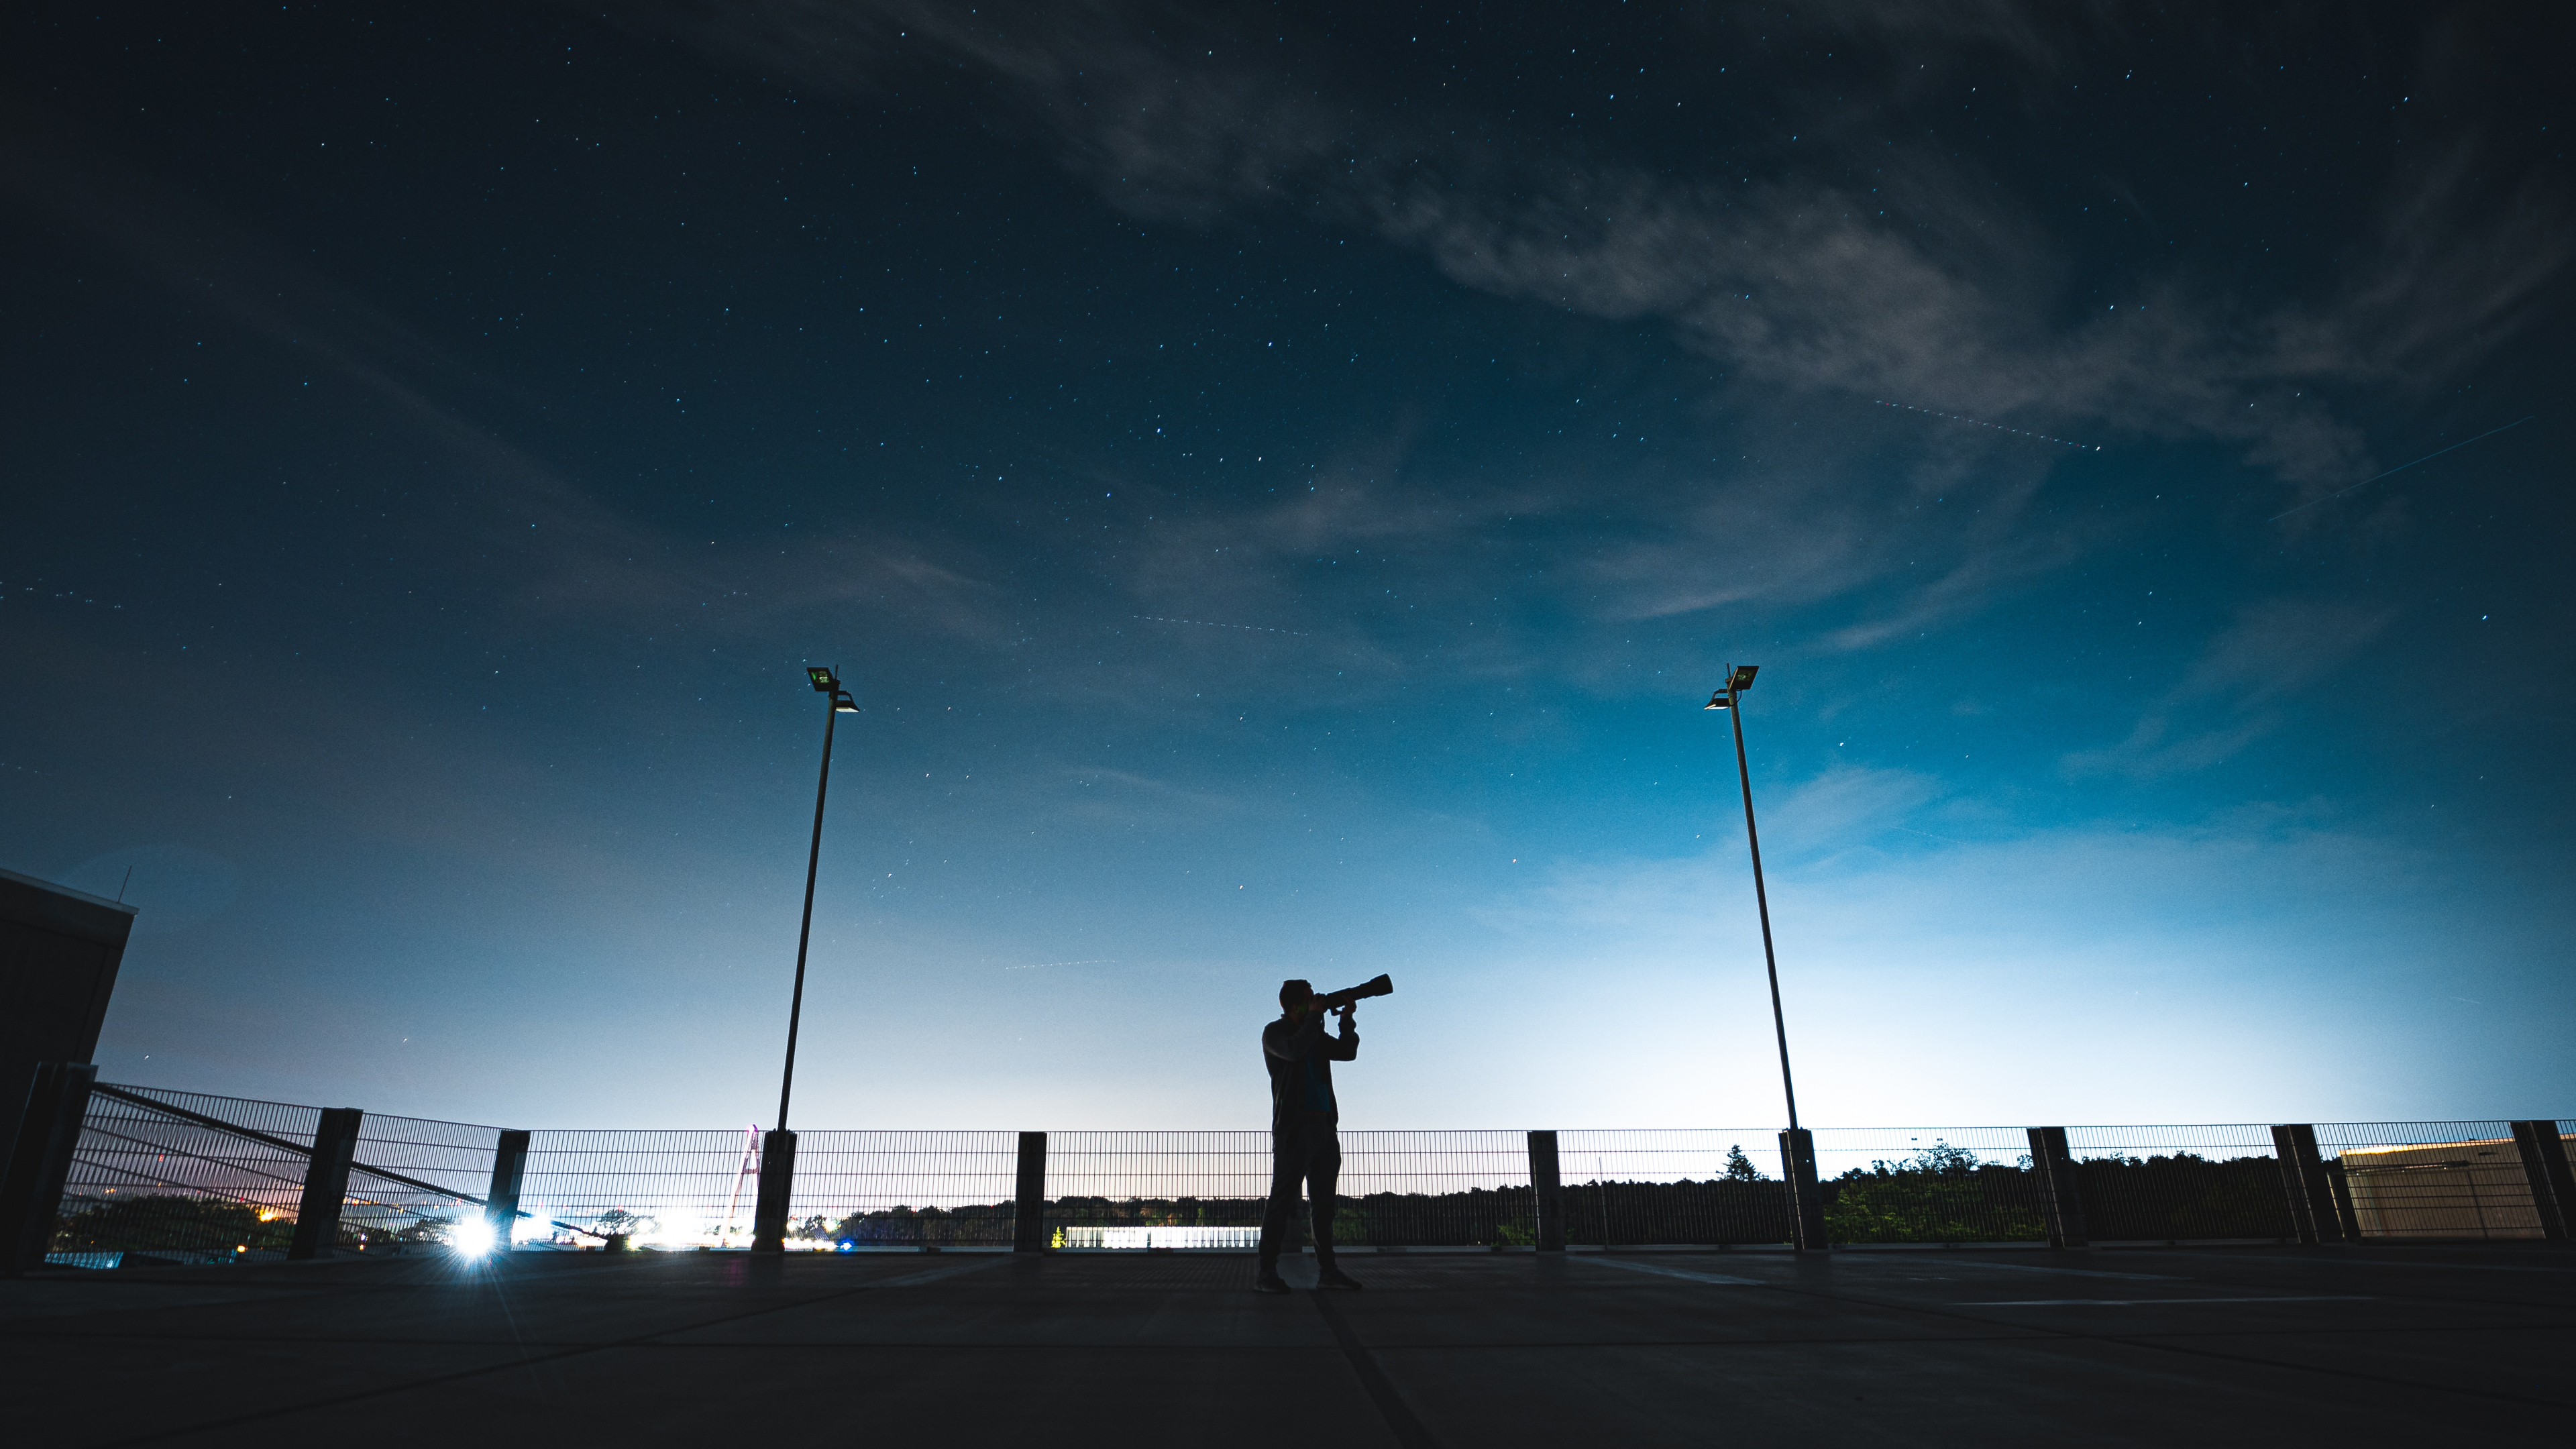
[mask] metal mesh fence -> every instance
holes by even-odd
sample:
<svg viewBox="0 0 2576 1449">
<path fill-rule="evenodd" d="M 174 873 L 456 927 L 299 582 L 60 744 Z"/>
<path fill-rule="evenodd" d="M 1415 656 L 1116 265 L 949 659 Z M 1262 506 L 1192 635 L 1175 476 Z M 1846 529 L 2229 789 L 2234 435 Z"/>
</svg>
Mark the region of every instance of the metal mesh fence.
<svg viewBox="0 0 2576 1449">
<path fill-rule="evenodd" d="M 55 1252 L 128 1255 L 175 1263 L 230 1261 L 243 1256 L 282 1257 L 293 1225 L 319 1108 L 129 1087 L 131 1098 L 99 1091 L 91 1096 L 59 1209 Z M 239 1125 L 272 1140 L 215 1129 L 151 1105 L 156 1102 Z"/>
<path fill-rule="evenodd" d="M 480 1201 L 489 1186 L 499 1128 L 369 1113 L 362 1118 L 341 1223 L 341 1236 L 371 1245 L 380 1239 L 403 1243 L 442 1238 L 450 1224 L 469 1214 L 480 1214 Z"/>
<path fill-rule="evenodd" d="M 1337 1243 L 1385 1247 L 1527 1245 L 1536 1224 L 1525 1133 L 1499 1130 L 1375 1130 L 1343 1133 L 1335 1233 Z M 1253 1196 L 1265 1197 L 1268 1186 L 1267 1134 L 1262 1132 L 1262 1153 Z"/>
<path fill-rule="evenodd" d="M 2269 1127 L 2249 1124 L 2196 1124 L 2069 1127 L 2068 1146 L 2076 1159 L 2089 1233 L 2096 1241 L 2160 1241 L 2294 1238 L 2298 1232 Z"/>
<path fill-rule="evenodd" d="M 1758 1128 L 1657 1130 L 1605 1129 L 1564 1130 L 1558 1136 L 1566 1239 L 1569 1245 L 1630 1246 L 1653 1244 L 1780 1244 L 1791 1237 L 1791 1209 L 1778 1155 L 1776 1131 Z"/>
<path fill-rule="evenodd" d="M 1249 1243 L 1258 1229 L 1269 1182 L 1270 1138 L 1267 1131 L 1213 1132 L 1059 1132 L 1049 1134 L 1045 1214 L 1050 1244 L 1070 1247 L 1240 1246 Z"/>
<path fill-rule="evenodd" d="M 51 1254 L 70 1262 L 124 1261 L 196 1264 L 282 1258 L 294 1234 L 321 1108 L 103 1083 L 91 1095 L 60 1206 Z M 362 1251 L 437 1242 L 488 1182 L 497 1129 L 393 1116 L 366 1116 L 361 1129 L 334 1247 Z"/>
<path fill-rule="evenodd" d="M 1052 1134 L 1048 1143 L 1048 1240 L 1062 1247 L 1253 1247 L 1271 1182 L 1270 1134 L 1266 1131 L 1229 1132 L 1081 1132 Z M 1336 1241 L 1349 1246 L 1472 1246 L 1528 1242 L 1532 1219 L 1525 1135 L 1516 1131 L 1343 1131 L 1335 1229 Z"/>
<path fill-rule="evenodd" d="M 750 1245 L 762 1147 L 756 1129 L 727 1131 L 563 1130 L 533 1132 L 519 1206 L 531 1218 L 520 1231 L 559 1246 L 578 1246 L 613 1234 L 640 1248 L 736 1248 Z M 1002 1131 L 808 1131 L 799 1133 L 790 1214 L 790 1245 L 803 1248 L 1008 1245 L 1013 1235 L 1017 1133 Z"/>
<path fill-rule="evenodd" d="M 320 1110 L 309 1107 L 103 1083 L 91 1100 L 59 1215 L 58 1261 L 228 1262 L 282 1255 L 292 1236 Z M 742 1130 L 538 1130 L 521 1179 L 519 1247 L 747 1248 L 759 1183 L 760 1134 Z M 1565 1238 L 1570 1246 L 1778 1244 L 1791 1237 L 1791 1207 L 1773 1129 L 1568 1130 L 1557 1133 Z M 1015 1241 L 1017 1133 L 879 1130 L 800 1133 L 789 1246 L 808 1249 L 1003 1247 Z M 1842 1245 L 2045 1241 L 2051 1206 L 2023 1127 L 1815 1128 L 1827 1236 Z M 1055 1247 L 1251 1248 L 1269 1188 L 1270 1134 L 1261 1132 L 1054 1132 L 1047 1143 L 1044 1239 Z M 2093 1242 L 2295 1239 L 2300 1176 L 2284 1170 L 2267 1125 L 2200 1124 L 2067 1127 L 2081 1209 Z M 2543 1213 L 2508 1122 L 2317 1123 L 2319 1214 L 2368 1240 L 2529 1238 L 2544 1234 Z M 1344 1131 L 1335 1236 L 1343 1245 L 1386 1248 L 1531 1246 L 1538 1228 L 1526 1134 L 1518 1131 Z M 336 1247 L 364 1251 L 436 1242 L 479 1205 L 494 1168 L 497 1128 L 368 1113 L 361 1121 Z"/>
<path fill-rule="evenodd" d="M 2317 1125 L 2320 1151 L 2338 1167 L 2336 1188 L 2346 1210 L 2365 1238 L 2536 1238 L 2544 1235 L 2541 1214 L 2509 1124 L 2501 1120 Z"/>
<path fill-rule="evenodd" d="M 819 1242 L 861 1248 L 904 1246 L 1007 1246 L 1014 1235 L 1017 1133 L 1006 1131 L 838 1131 L 800 1133 L 792 1214 L 798 1228 Z"/>
<path fill-rule="evenodd" d="M 560 1247 L 613 1236 L 640 1246 L 747 1246 L 756 1196 L 759 1144 L 756 1132 L 733 1130 L 540 1130 L 533 1133 L 521 1186 L 520 1210 L 529 1215 L 519 1231 Z M 573 1228 L 587 1229 L 598 1236 L 586 1239 Z"/>
<path fill-rule="evenodd" d="M 1915 1128 L 1827 1128 L 1813 1130 L 1828 1238 L 1853 1244 L 2033 1241 L 2047 1238 L 2047 1206 L 2042 1182 L 2029 1168 L 2027 1129 L 1994 1127 L 1923 1127 Z"/>
</svg>

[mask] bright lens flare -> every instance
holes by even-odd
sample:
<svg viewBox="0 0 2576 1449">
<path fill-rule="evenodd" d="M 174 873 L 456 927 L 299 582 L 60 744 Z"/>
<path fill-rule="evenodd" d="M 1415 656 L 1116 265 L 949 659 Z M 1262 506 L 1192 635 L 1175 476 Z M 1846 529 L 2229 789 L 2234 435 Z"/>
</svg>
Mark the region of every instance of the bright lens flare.
<svg viewBox="0 0 2576 1449">
<path fill-rule="evenodd" d="M 460 1220 L 453 1229 L 450 1240 L 453 1250 L 461 1256 L 469 1258 L 480 1258 L 492 1252 L 495 1246 L 495 1234 L 489 1222 L 481 1217 L 471 1217 Z"/>
</svg>

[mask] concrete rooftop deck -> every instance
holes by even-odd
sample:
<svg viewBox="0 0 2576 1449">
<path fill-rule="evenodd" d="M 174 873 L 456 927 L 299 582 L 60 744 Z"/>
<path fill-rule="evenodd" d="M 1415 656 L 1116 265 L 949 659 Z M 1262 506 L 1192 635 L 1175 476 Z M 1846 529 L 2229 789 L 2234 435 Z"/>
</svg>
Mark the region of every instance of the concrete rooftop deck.
<svg viewBox="0 0 2576 1449">
<path fill-rule="evenodd" d="M 45 1275 L 0 1285 L 0 1387 L 14 1441 L 28 1445 L 402 1443 L 585 1445 L 831 1442 L 1288 1445 L 1695 1444 L 1741 1439 L 1832 1445 L 2512 1442 L 2516 1432 L 2564 1433 L 2576 1398 L 2576 1253 L 2537 1244 L 2493 1247 L 1853 1252 L 1800 1261 L 1780 1252 L 1348 1255 L 1365 1293 L 1253 1295 L 1246 1254 L 948 1255 L 524 1254 L 472 1268 L 433 1258 Z M 1312 1260 L 1289 1265 L 1291 1282 L 1312 1284 Z"/>
</svg>

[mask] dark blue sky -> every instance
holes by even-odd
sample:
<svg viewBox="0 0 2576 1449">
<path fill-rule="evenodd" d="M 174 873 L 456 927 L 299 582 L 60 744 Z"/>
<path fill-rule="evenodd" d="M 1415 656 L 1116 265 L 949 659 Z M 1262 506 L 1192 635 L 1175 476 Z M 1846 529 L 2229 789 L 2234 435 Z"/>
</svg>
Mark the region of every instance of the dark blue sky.
<svg viewBox="0 0 2576 1449">
<path fill-rule="evenodd" d="M 1398 978 L 1343 1089 L 1353 1126 L 1774 1124 L 1781 1104 L 1724 716 L 1699 709 L 1730 660 L 1764 666 L 1746 714 L 1803 1115 L 1821 1124 L 2515 1116 L 2562 1111 L 2571 1062 L 2569 423 L 2566 18 L 2542 6 L 2094 9 L 1984 5 L 1263 9 L 777 5 L 23 8 L 6 23 L 6 529 L 0 529 L 0 864 L 143 906 L 100 1058 L 112 1079 L 523 1125 L 765 1124 L 773 1103 L 822 715 L 801 667 L 837 664 L 867 710 L 845 721 L 824 848 L 796 1118 L 801 1126 L 1249 1126 L 1260 1120 L 1255 1038 L 1279 978 Z"/>
</svg>

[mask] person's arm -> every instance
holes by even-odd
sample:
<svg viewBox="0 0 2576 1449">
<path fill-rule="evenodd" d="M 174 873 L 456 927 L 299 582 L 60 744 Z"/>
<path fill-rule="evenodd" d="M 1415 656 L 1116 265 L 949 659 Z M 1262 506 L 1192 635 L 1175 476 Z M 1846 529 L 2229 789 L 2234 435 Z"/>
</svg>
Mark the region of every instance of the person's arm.
<svg viewBox="0 0 2576 1449">
<path fill-rule="evenodd" d="M 1355 1026 L 1355 1010 L 1345 1010 L 1341 1015 L 1339 1036 L 1322 1038 L 1327 1060 L 1350 1061 L 1356 1059 L 1359 1043 L 1359 1039 Z"/>
<path fill-rule="evenodd" d="M 1270 1056 L 1289 1061 L 1299 1060 L 1313 1051 L 1319 1040 L 1323 1040 L 1323 1021 L 1320 1015 L 1311 1015 L 1293 1027 L 1282 1021 L 1274 1021 L 1264 1028 L 1263 1039 L 1265 1052 Z"/>
</svg>

